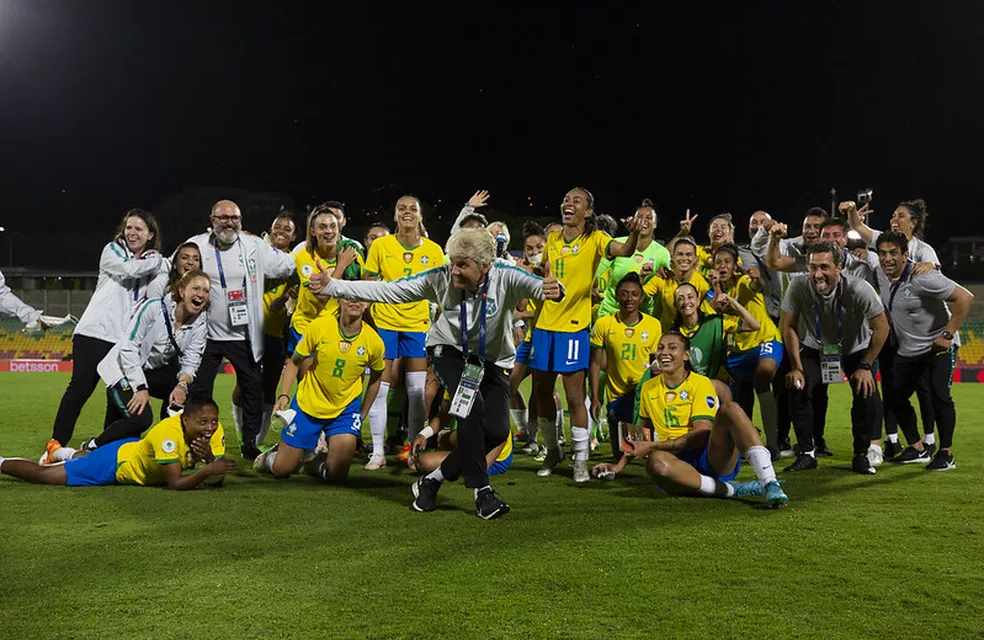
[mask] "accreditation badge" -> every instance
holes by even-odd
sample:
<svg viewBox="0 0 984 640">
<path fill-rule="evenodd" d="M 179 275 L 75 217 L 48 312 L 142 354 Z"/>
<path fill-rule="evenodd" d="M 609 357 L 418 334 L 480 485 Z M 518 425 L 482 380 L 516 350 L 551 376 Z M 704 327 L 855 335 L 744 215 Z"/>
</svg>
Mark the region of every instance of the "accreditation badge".
<svg viewBox="0 0 984 640">
<path fill-rule="evenodd" d="M 228 308 L 230 316 L 230 320 L 233 327 L 244 326 L 248 324 L 248 313 L 247 302 L 244 289 L 237 289 L 228 291 Z"/>
<path fill-rule="evenodd" d="M 463 373 L 451 402 L 450 414 L 461 419 L 467 418 L 472 408 L 484 375 L 484 367 L 478 364 L 467 363 L 464 368 Z"/>
<path fill-rule="evenodd" d="M 842 367 L 842 358 L 839 345 L 823 345 L 821 355 L 821 375 L 822 383 L 827 384 L 842 383 L 844 379 Z"/>
</svg>

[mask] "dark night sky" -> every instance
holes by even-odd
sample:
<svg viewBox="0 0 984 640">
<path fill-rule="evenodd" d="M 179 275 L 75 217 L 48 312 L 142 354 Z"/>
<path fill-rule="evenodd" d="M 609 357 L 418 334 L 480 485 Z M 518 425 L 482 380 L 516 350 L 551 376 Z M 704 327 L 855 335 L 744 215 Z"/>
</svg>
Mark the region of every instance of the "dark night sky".
<svg viewBox="0 0 984 640">
<path fill-rule="evenodd" d="M 662 235 L 670 235 L 685 207 L 707 214 L 730 209 L 743 229 L 749 212 L 760 207 L 792 220 L 811 204 L 827 206 L 832 184 L 845 195 L 873 186 L 881 225 L 901 198 L 925 197 L 932 212 L 931 241 L 972 233 L 961 221 L 984 209 L 980 154 L 984 136 L 984 89 L 978 75 L 984 64 L 984 9 L 976 2 L 952 3 L 948 9 L 929 9 L 930 3 L 804 7 L 797 3 L 695 3 L 696 7 L 620 7 L 601 2 L 511 9 L 500 3 L 468 3 L 433 11 L 406 3 L 318 3 L 315 10 L 291 3 L 143 2 L 0 0 L 0 195 L 0 224 L 22 231 L 111 231 L 124 209 L 152 205 L 182 187 L 216 185 L 286 193 L 304 204 L 337 197 L 354 208 L 374 206 L 373 188 L 388 184 L 430 200 L 463 201 L 477 187 L 491 190 L 499 209 L 522 211 L 531 195 L 538 213 L 553 212 L 566 189 L 579 183 L 595 191 L 599 211 L 625 216 L 644 195 L 655 199 L 663 215 Z"/>
</svg>

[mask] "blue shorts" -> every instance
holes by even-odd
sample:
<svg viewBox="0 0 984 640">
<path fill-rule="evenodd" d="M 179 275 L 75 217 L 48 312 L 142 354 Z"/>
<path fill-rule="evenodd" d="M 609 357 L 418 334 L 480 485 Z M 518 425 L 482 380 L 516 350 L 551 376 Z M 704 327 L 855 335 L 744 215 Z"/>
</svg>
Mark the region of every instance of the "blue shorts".
<svg viewBox="0 0 984 640">
<path fill-rule="evenodd" d="M 67 480 L 65 486 L 88 486 L 111 485 L 116 484 L 117 457 L 118 451 L 122 445 L 132 442 L 139 442 L 139 438 L 130 438 L 112 442 L 97 448 L 87 455 L 67 461 L 64 466 Z"/>
<path fill-rule="evenodd" d="M 635 423 L 636 392 L 638 386 L 633 388 L 626 394 L 613 400 L 607 404 L 607 416 L 609 429 L 615 428 L 618 422 Z"/>
<path fill-rule="evenodd" d="M 283 429 L 281 433 L 281 439 L 286 445 L 305 450 L 313 450 L 317 445 L 323 431 L 326 438 L 342 434 L 349 434 L 358 438 L 361 434 L 361 418 L 360 413 L 361 401 L 358 397 L 350 403 L 338 416 L 330 419 L 321 419 L 310 416 L 300 409 L 295 398 L 291 403 L 291 407 L 296 413 L 294 421 Z"/>
<path fill-rule="evenodd" d="M 735 380 L 745 382 L 753 380 L 754 372 L 758 362 L 763 359 L 770 359 L 776 362 L 777 368 L 781 362 L 784 354 L 784 345 L 777 340 L 761 343 L 758 348 L 743 352 L 729 354 L 727 362 L 727 370 Z"/>
<path fill-rule="evenodd" d="M 286 346 L 287 356 L 291 357 L 299 344 L 304 337 L 296 331 L 293 327 L 289 327 L 287 333 L 287 341 Z"/>
<path fill-rule="evenodd" d="M 377 332 L 384 342 L 385 350 L 384 359 L 391 360 L 399 357 L 418 358 L 426 358 L 426 332 L 414 332 L 396 331 L 378 328 Z"/>
<path fill-rule="evenodd" d="M 719 481 L 724 482 L 730 481 L 737 477 L 741 467 L 741 455 L 739 454 L 733 471 L 726 475 L 722 476 L 717 475 L 718 472 L 711 467 L 708 460 L 708 452 L 710 441 L 709 439 L 703 448 L 677 452 L 676 455 L 681 461 L 685 462 L 695 468 L 701 474 L 715 478 Z"/>
<path fill-rule="evenodd" d="M 509 455 L 506 459 L 499 461 L 495 461 L 489 468 L 486 475 L 502 475 L 510 467 L 513 459 L 513 454 L 511 451 Z"/>
<path fill-rule="evenodd" d="M 534 328 L 532 332 L 532 345 L 530 365 L 532 369 L 556 373 L 566 373 L 584 370 L 588 368 L 589 358 L 589 330 L 585 329 L 577 332 L 566 333 Z"/>
<path fill-rule="evenodd" d="M 530 360 L 532 345 L 531 341 L 524 341 L 517 347 L 515 360 L 516 364 L 526 365 L 530 365 Z"/>
</svg>

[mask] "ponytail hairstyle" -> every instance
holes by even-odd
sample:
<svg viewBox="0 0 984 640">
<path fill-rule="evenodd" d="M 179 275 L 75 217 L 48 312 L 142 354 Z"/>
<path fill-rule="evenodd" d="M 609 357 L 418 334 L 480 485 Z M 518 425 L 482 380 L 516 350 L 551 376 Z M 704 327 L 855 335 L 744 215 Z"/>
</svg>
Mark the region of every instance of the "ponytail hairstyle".
<svg viewBox="0 0 984 640">
<path fill-rule="evenodd" d="M 929 214 L 927 210 L 927 205 L 923 199 L 919 198 L 918 199 L 901 202 L 899 206 L 905 207 L 909 211 L 910 215 L 915 223 L 913 234 L 915 237 L 924 238 L 926 224 Z"/>
</svg>

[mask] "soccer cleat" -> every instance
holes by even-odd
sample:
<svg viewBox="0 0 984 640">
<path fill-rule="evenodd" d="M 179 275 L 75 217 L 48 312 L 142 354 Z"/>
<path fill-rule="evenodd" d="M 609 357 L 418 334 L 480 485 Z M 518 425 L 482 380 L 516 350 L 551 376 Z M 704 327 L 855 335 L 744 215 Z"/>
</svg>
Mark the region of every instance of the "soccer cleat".
<svg viewBox="0 0 984 640">
<path fill-rule="evenodd" d="M 868 449 L 866 454 L 869 461 L 872 467 L 876 467 L 881 465 L 884 460 L 884 457 L 881 448 L 873 446 Z"/>
<path fill-rule="evenodd" d="M 921 452 L 911 446 L 907 446 L 899 455 L 892 460 L 892 462 L 904 464 L 927 463 L 931 460 L 928 449 L 924 448 Z"/>
<path fill-rule="evenodd" d="M 386 459 L 385 455 L 382 451 L 371 453 L 367 463 L 364 467 L 364 470 L 373 471 L 378 470 L 386 466 Z"/>
<path fill-rule="evenodd" d="M 563 450 L 559 447 L 548 451 L 543 462 L 543 466 L 537 471 L 537 476 L 544 477 L 551 475 L 555 466 L 563 460 Z"/>
<path fill-rule="evenodd" d="M 252 466 L 252 470 L 257 473 L 268 472 L 265 467 L 266 460 L 272 452 L 277 451 L 278 449 L 279 442 L 267 450 L 259 454 L 253 459 Z"/>
<path fill-rule="evenodd" d="M 302 471 L 308 475 L 321 479 L 325 479 L 324 472 L 324 467 L 327 457 L 327 452 L 320 452 L 311 457 L 311 459 L 305 461 L 302 467 Z"/>
<path fill-rule="evenodd" d="M 575 461 L 574 463 L 573 478 L 576 483 L 581 483 L 588 482 L 591 476 L 587 466 L 587 461 Z"/>
<path fill-rule="evenodd" d="M 817 469 L 818 465 L 817 461 L 815 457 L 807 454 L 800 454 L 793 463 L 786 467 L 783 471 L 792 472 Z"/>
<path fill-rule="evenodd" d="M 522 446 L 521 452 L 528 455 L 538 455 L 540 448 L 535 441 L 529 441 L 523 448 Z"/>
<path fill-rule="evenodd" d="M 45 450 L 38 462 L 39 465 L 43 465 L 56 464 L 56 460 L 54 458 L 54 453 L 63 446 L 55 439 L 51 439 L 46 445 Z"/>
<path fill-rule="evenodd" d="M 903 448 L 899 442 L 886 441 L 884 445 L 883 459 L 892 462 L 894 458 L 902 452 Z"/>
<path fill-rule="evenodd" d="M 441 485 L 439 481 L 422 476 L 412 484 L 411 489 L 415 499 L 410 508 L 419 512 L 431 512 L 435 510 L 436 506 L 436 497 Z"/>
<path fill-rule="evenodd" d="M 88 440 L 84 440 L 79 447 L 79 451 L 86 451 L 90 452 L 95 450 L 98 446 L 95 441 L 95 438 L 89 438 Z"/>
<path fill-rule="evenodd" d="M 539 462 L 544 462 L 547 456 L 547 446 L 541 446 L 537 452 L 534 457 L 534 461 Z"/>
<path fill-rule="evenodd" d="M 787 506 L 788 502 L 788 497 L 784 492 L 780 484 L 777 480 L 773 480 L 765 485 L 765 503 L 771 508 L 783 508 Z"/>
<path fill-rule="evenodd" d="M 509 512 L 510 506 L 501 499 L 495 490 L 490 487 L 485 487 L 479 491 L 475 501 L 476 509 L 476 515 L 486 520 L 494 519 Z"/>
<path fill-rule="evenodd" d="M 926 467 L 927 470 L 942 471 L 955 469 L 956 467 L 955 461 L 952 454 L 944 450 L 940 450 Z"/>
<path fill-rule="evenodd" d="M 763 494 L 763 488 L 761 482 L 757 480 L 744 482 L 728 482 L 735 490 L 734 497 L 741 497 L 758 496 Z"/>
<path fill-rule="evenodd" d="M 824 440 L 821 440 L 816 443 L 815 455 L 819 457 L 830 457 L 834 456 L 833 450 L 829 448 Z"/>
<path fill-rule="evenodd" d="M 396 455 L 396 460 L 400 462 L 408 462 L 410 455 L 410 443 L 404 445 L 403 449 Z"/>
<path fill-rule="evenodd" d="M 877 472 L 871 464 L 867 455 L 868 454 L 863 453 L 852 456 L 852 470 L 857 473 L 865 475 L 873 475 Z"/>
</svg>

